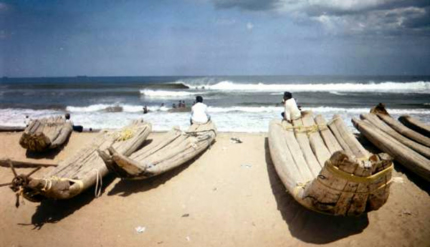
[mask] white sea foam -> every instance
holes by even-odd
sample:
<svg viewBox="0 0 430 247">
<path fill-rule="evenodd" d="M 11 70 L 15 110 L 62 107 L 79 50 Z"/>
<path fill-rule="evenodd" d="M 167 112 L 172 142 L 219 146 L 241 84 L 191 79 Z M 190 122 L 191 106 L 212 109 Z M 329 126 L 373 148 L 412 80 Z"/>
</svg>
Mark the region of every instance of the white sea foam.
<svg viewBox="0 0 430 247">
<path fill-rule="evenodd" d="M 185 98 L 193 96 L 201 93 L 196 92 L 178 91 L 157 90 L 150 90 L 144 89 L 146 90 L 140 90 L 140 93 L 146 97 L 157 98 Z"/>
<path fill-rule="evenodd" d="M 347 95 L 347 93 L 343 93 L 336 91 L 330 91 L 330 94 L 338 95 L 342 96 Z"/>
<path fill-rule="evenodd" d="M 96 129 L 103 128 L 119 128 L 127 124 L 132 120 L 142 118 L 153 124 L 153 131 L 166 131 L 178 125 L 183 129 L 189 128 L 189 112 L 166 112 L 170 108 L 155 106 L 148 108 L 152 111 L 147 114 L 142 114 L 141 106 L 129 106 L 123 105 L 123 112 L 108 112 L 103 109 L 112 105 L 103 105 L 103 107 L 87 106 L 92 109 L 101 109 L 103 110 L 89 111 L 83 107 L 81 111 L 76 111 L 71 114 L 71 118 L 74 124 Z M 280 114 L 284 109 L 281 107 L 254 107 L 250 106 L 244 107 L 237 106 L 228 108 L 218 107 L 209 107 L 208 110 L 219 131 L 224 132 L 267 132 L 270 120 L 274 118 L 281 118 Z M 31 119 L 57 115 L 63 115 L 65 112 L 61 110 L 42 110 L 20 109 L 0 109 L 0 125 L 17 126 L 23 126 L 27 114 Z M 303 108 L 303 110 L 312 110 L 315 114 L 321 114 L 328 120 L 332 118 L 333 114 L 340 114 L 351 130 L 355 131 L 351 123 L 351 117 L 359 117 L 359 114 L 369 112 L 369 108 L 351 108 L 329 107 L 314 107 L 310 108 Z M 395 118 L 403 114 L 407 114 L 417 118 L 426 123 L 430 123 L 430 109 L 389 109 L 391 115 Z"/>
<path fill-rule="evenodd" d="M 124 104 L 126 105 L 116 104 L 94 104 L 96 105 L 84 106 L 67 106 L 65 111 L 77 113 L 78 112 L 95 112 L 112 111 L 112 109 L 119 109 L 118 112 L 140 113 L 144 110 L 142 105 L 130 105 Z M 166 107 L 156 106 L 148 106 L 148 110 L 151 111 L 167 111 L 171 108 Z"/>
<path fill-rule="evenodd" d="M 224 81 L 211 85 L 199 85 L 187 84 L 188 87 L 194 89 L 202 89 L 228 91 L 245 91 L 250 92 L 254 91 L 265 92 L 281 92 L 285 91 L 298 92 L 329 92 L 333 93 L 346 92 L 380 92 L 403 93 L 430 93 L 430 82 L 421 81 L 400 83 L 398 82 L 368 83 L 339 83 L 317 84 L 319 83 L 311 84 L 270 84 L 258 83 L 254 84 L 238 83 L 230 81 Z"/>
<path fill-rule="evenodd" d="M 219 113 L 236 112 L 241 113 L 239 112 L 248 113 L 262 113 L 266 112 L 270 113 L 277 112 L 283 112 L 283 106 L 275 107 L 277 106 L 261 107 L 242 107 L 236 106 L 234 107 L 208 107 L 208 112 Z M 344 112 L 357 114 L 369 112 L 369 108 L 351 108 L 329 107 L 302 107 L 302 110 L 310 110 L 316 113 L 340 113 Z M 395 114 L 415 114 L 419 115 L 430 114 L 430 109 L 389 109 L 390 113 Z"/>
</svg>

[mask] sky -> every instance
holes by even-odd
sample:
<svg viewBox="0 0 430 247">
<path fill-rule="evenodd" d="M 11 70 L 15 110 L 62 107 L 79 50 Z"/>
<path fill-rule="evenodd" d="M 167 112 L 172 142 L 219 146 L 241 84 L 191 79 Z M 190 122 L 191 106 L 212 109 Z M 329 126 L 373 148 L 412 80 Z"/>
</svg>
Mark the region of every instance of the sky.
<svg viewBox="0 0 430 247">
<path fill-rule="evenodd" d="M 18 77 L 69 76 L 85 75 L 93 76 L 242 75 L 430 75 L 430 0 L 143 0 L 0 0 L 0 76 Z"/>
</svg>

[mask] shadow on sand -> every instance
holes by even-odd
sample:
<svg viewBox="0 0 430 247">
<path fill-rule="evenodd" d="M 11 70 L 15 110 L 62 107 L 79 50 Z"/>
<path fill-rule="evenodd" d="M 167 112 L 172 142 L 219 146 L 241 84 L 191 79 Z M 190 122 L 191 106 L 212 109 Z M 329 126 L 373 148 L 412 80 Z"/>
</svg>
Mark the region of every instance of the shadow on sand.
<svg viewBox="0 0 430 247">
<path fill-rule="evenodd" d="M 135 193 L 143 192 L 151 190 L 156 188 L 161 185 L 165 183 L 186 169 L 196 160 L 206 152 L 202 152 L 202 153 L 198 155 L 189 161 L 177 167 L 158 176 L 152 177 L 147 179 L 139 180 L 122 180 L 116 184 L 114 188 L 108 193 L 109 196 L 118 195 L 125 197 Z"/>
<path fill-rule="evenodd" d="M 49 149 L 45 151 L 41 152 L 36 152 L 28 150 L 26 150 L 26 156 L 27 158 L 36 159 L 55 159 L 56 156 L 66 147 L 68 143 L 70 138 L 67 138 L 67 139 L 63 145 L 54 149 Z"/>
<path fill-rule="evenodd" d="M 265 155 L 268 173 L 273 193 L 277 202 L 278 209 L 281 213 L 283 218 L 288 225 L 290 231 L 293 236 L 307 243 L 322 244 L 330 243 L 349 236 L 360 233 L 369 225 L 367 214 L 359 217 L 339 217 L 321 214 L 308 210 L 297 202 L 286 190 L 284 185 L 277 174 L 271 159 L 267 137 L 265 140 Z"/>
<path fill-rule="evenodd" d="M 91 202 L 96 199 L 94 195 L 95 187 L 93 186 L 79 195 L 73 198 L 65 200 L 57 200 L 47 199 L 42 201 L 37 208 L 31 219 L 31 224 L 35 227 L 33 228 L 38 230 L 42 228 L 44 224 L 49 223 L 56 223 L 69 216 Z M 103 188 L 102 193 L 104 193 L 105 188 L 111 183 L 112 183 L 115 177 L 111 175 L 109 175 L 103 178 Z M 19 224 L 22 225 L 27 225 L 25 224 Z"/>
</svg>

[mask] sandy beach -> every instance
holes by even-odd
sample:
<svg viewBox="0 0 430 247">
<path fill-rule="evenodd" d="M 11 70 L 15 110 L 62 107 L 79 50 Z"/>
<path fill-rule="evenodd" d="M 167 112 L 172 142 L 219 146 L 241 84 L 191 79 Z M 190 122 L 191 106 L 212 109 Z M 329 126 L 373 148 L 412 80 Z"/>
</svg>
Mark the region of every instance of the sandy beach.
<svg viewBox="0 0 430 247">
<path fill-rule="evenodd" d="M 19 208 L 15 208 L 15 196 L 8 187 L 0 188 L 0 210 L 2 219 L 0 225 L 0 246 L 210 246 L 299 246 L 318 245 L 341 246 L 430 246 L 430 186 L 397 164 L 393 175 L 399 182 L 392 184 L 389 200 L 381 209 L 356 218 L 333 217 L 319 214 L 303 208 L 289 195 L 275 172 L 268 149 L 267 134 L 220 133 L 212 147 L 195 160 L 161 176 L 143 181 L 123 181 L 110 176 L 103 178 L 104 191 L 100 198 L 94 199 L 94 188 L 68 201 L 44 201 L 40 204 L 26 201 Z M 18 143 L 21 133 L 0 133 L 0 157 L 23 161 L 35 161 L 55 164 L 77 151 L 83 144 L 91 140 L 93 133 L 74 133 L 65 147 L 60 152 L 52 152 L 44 156 L 35 156 L 25 152 Z M 13 174 L 8 168 L 0 167 L 0 183 L 10 182 Z M 152 133 L 148 139 L 159 139 L 163 133 Z M 237 144 L 230 141 L 232 137 L 240 138 L 244 143 Z M 20 168 L 19 173 L 29 173 L 32 168 Z M 50 168 L 43 168 L 36 175 L 47 172 Z M 140 226 L 141 232 L 136 231 Z"/>
</svg>

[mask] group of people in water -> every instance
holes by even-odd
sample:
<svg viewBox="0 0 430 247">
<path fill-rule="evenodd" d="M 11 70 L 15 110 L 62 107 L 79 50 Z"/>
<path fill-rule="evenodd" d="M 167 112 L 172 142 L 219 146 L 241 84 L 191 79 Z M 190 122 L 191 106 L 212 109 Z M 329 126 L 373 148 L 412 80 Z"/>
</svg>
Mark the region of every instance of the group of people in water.
<svg viewBox="0 0 430 247">
<path fill-rule="evenodd" d="M 180 100 L 177 106 L 174 102 L 172 105 L 173 110 L 174 109 L 179 108 L 186 108 L 186 104 L 185 101 L 181 101 L 182 100 Z"/>
<path fill-rule="evenodd" d="M 210 120 L 210 116 L 207 111 L 207 105 L 203 103 L 203 97 L 201 96 L 197 96 L 193 105 L 191 108 L 191 115 L 190 122 L 191 124 L 196 123 L 202 124 L 206 123 Z M 185 101 L 180 100 L 178 104 L 173 103 L 172 106 L 173 109 L 183 108 L 187 108 Z M 147 106 L 143 106 L 143 113 L 146 114 L 149 112 Z M 162 103 L 160 107 L 164 107 L 164 103 Z"/>
</svg>

